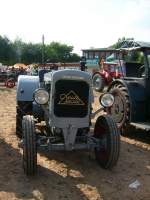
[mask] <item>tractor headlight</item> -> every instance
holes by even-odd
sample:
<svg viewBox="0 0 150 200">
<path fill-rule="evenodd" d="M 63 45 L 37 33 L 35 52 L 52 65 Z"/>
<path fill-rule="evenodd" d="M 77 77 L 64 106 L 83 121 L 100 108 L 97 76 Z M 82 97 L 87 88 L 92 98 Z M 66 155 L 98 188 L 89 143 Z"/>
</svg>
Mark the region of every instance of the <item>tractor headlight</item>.
<svg viewBox="0 0 150 200">
<path fill-rule="evenodd" d="M 112 94 L 108 93 L 103 93 L 105 94 L 101 95 L 100 100 L 99 98 L 100 104 L 104 107 L 111 107 L 113 105 L 114 101 L 114 96 Z"/>
<path fill-rule="evenodd" d="M 49 99 L 49 94 L 45 89 L 39 88 L 41 89 L 37 89 L 34 94 L 34 100 L 35 100 L 37 104 L 41 104 L 42 105 L 47 103 Z"/>
</svg>

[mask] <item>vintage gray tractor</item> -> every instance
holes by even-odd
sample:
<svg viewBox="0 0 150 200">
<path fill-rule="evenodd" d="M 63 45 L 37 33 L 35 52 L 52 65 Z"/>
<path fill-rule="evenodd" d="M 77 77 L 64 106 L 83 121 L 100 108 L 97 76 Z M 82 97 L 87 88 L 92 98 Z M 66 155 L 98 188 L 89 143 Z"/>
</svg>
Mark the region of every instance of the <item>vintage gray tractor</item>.
<svg viewBox="0 0 150 200">
<path fill-rule="evenodd" d="M 36 174 L 37 168 L 37 148 L 44 147 L 48 150 L 64 150 L 68 151 L 85 149 L 86 150 L 94 150 L 96 158 L 101 167 L 109 169 L 116 165 L 119 156 L 120 146 L 120 133 L 116 124 L 110 116 L 102 115 L 97 118 L 94 129 L 94 133 L 91 133 L 90 129 L 91 125 L 91 119 L 103 110 L 103 108 L 101 108 L 94 113 L 92 113 L 92 105 L 93 99 L 92 86 L 92 80 L 90 74 L 77 70 L 71 70 L 67 69 L 63 70 L 49 72 L 41 70 L 38 76 L 31 76 L 23 75 L 18 77 L 17 94 L 17 105 L 16 128 L 16 132 L 17 136 L 22 137 L 23 155 L 23 164 L 24 170 L 27 175 L 32 175 Z M 108 107 L 112 105 L 114 99 L 112 95 L 108 93 L 101 95 L 100 101 L 103 106 Z"/>
<path fill-rule="evenodd" d="M 131 125 L 139 129 L 142 129 L 148 131 L 150 130 L 150 43 L 137 42 L 133 42 L 129 47 L 124 47 L 119 50 L 123 52 L 128 56 L 128 60 L 125 64 L 126 70 L 126 75 L 123 79 L 119 79 L 112 82 L 107 91 L 113 94 L 115 100 L 113 106 L 106 109 L 108 114 L 111 115 L 116 122 L 118 126 L 122 131 L 123 133 L 127 133 L 130 129 Z M 136 62 L 132 61 L 136 58 Z"/>
</svg>

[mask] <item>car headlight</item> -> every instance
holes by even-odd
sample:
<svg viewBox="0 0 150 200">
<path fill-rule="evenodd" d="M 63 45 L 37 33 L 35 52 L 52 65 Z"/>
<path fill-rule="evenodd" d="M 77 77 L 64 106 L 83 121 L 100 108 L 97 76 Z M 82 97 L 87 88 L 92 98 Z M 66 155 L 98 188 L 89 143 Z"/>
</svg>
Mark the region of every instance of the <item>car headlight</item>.
<svg viewBox="0 0 150 200">
<path fill-rule="evenodd" d="M 113 105 L 114 101 L 114 96 L 112 94 L 108 93 L 103 93 L 105 94 L 101 95 L 100 100 L 99 98 L 100 104 L 104 107 L 111 107 Z"/>
<path fill-rule="evenodd" d="M 41 104 L 42 105 L 47 103 L 49 99 L 49 94 L 45 89 L 39 88 L 41 89 L 37 89 L 34 94 L 34 100 L 35 100 L 37 104 Z"/>
</svg>

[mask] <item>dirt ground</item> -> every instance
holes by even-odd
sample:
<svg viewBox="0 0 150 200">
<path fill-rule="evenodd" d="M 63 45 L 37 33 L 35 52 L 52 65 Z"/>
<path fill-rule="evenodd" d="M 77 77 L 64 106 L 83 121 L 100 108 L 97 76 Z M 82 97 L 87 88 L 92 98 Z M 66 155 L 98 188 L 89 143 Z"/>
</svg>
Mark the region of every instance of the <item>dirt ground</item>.
<svg viewBox="0 0 150 200">
<path fill-rule="evenodd" d="M 150 144 L 136 139 L 123 137 L 121 139 L 121 150 L 118 164 L 112 171 L 104 170 L 98 166 L 96 162 L 91 155 L 91 153 L 80 151 L 82 152 L 73 152 L 69 153 L 59 152 L 42 152 L 38 153 L 38 175 L 35 177 L 27 177 L 24 173 L 22 167 L 22 152 L 18 145 L 19 141 L 15 135 L 15 89 L 6 89 L 0 88 L 0 200 L 11 200 L 22 199 L 29 200 L 33 199 L 38 200 L 114 200 L 150 200 Z M 133 189 L 128 186 L 135 181 L 139 181 L 140 185 L 137 189 Z M 99 105 L 95 104 L 95 109 Z"/>
</svg>

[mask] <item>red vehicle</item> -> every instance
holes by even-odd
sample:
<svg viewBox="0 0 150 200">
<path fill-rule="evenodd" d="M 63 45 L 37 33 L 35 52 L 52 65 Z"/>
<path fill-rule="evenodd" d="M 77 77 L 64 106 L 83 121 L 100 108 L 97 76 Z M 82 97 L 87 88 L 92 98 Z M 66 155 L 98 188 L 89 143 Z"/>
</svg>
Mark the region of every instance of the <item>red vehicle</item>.
<svg viewBox="0 0 150 200">
<path fill-rule="evenodd" d="M 4 87 L 5 86 L 9 88 L 13 88 L 15 85 L 15 75 L 11 73 L 10 75 L 7 71 L 3 72 L 0 72 L 0 82 L 4 83 Z"/>
<path fill-rule="evenodd" d="M 101 69 L 98 71 L 94 72 L 92 77 L 93 81 L 93 86 L 94 90 L 99 92 L 103 91 L 104 87 L 109 85 L 114 79 L 117 79 L 123 77 L 124 72 L 122 67 L 121 64 L 119 64 L 115 62 L 105 62 L 101 65 Z"/>
</svg>

